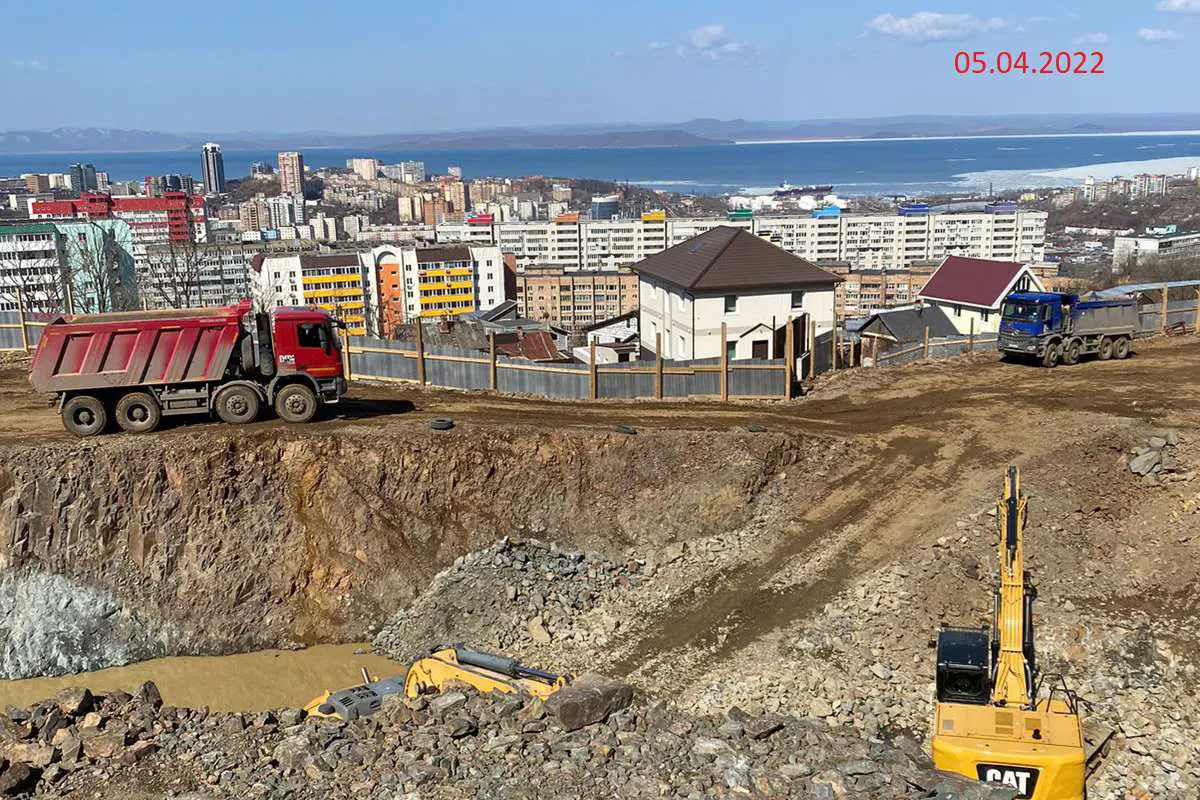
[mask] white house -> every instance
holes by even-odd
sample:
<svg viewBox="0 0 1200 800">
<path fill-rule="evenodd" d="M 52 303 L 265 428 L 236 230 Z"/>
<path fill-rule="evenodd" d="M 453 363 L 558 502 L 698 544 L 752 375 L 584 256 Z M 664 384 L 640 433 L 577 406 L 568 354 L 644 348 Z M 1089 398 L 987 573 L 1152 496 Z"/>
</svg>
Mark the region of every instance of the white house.
<svg viewBox="0 0 1200 800">
<path fill-rule="evenodd" d="M 741 228 L 720 225 L 635 264 L 632 269 L 639 275 L 640 331 L 643 350 L 657 356 L 656 341 L 660 341 L 663 359 L 686 360 L 719 357 L 723 350 L 733 359 L 783 357 L 784 331 L 788 321 L 807 315 L 815 322 L 818 334 L 829 330 L 834 326 L 835 284 L 842 279 Z M 721 341 L 722 322 L 726 331 L 726 341 Z"/>
<path fill-rule="evenodd" d="M 1005 297 L 1013 291 L 1045 291 L 1043 286 L 1029 265 L 1016 262 L 947 256 L 916 296 L 926 304 L 940 307 L 961 334 L 976 333 L 995 333 L 999 330 L 1001 306 Z"/>
</svg>

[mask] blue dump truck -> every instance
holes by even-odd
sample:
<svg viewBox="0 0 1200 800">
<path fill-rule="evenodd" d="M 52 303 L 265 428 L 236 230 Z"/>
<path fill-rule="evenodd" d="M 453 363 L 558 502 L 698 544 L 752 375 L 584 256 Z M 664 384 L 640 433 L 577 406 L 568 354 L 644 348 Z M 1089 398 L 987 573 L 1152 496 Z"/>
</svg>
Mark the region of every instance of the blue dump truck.
<svg viewBox="0 0 1200 800">
<path fill-rule="evenodd" d="M 1139 313 L 1136 299 L 1127 296 L 1099 299 L 1082 298 L 1076 294 L 1040 292 L 1014 292 L 1006 297 L 1002 309 L 1002 316 L 998 339 L 998 349 L 1009 358 L 1018 357 L 1038 360 L 1045 367 L 1076 364 L 1082 357 L 1094 355 L 1102 360 L 1127 358 L 1131 351 L 1131 342 L 1139 328 Z"/>
</svg>

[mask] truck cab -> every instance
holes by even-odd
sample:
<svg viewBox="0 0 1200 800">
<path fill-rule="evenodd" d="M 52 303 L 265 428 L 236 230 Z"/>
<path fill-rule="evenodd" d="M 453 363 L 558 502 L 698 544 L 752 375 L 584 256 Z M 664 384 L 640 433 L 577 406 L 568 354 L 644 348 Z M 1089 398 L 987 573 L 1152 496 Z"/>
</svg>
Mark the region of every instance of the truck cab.
<svg viewBox="0 0 1200 800">
<path fill-rule="evenodd" d="M 318 392 L 325 402 L 335 402 L 344 390 L 341 344 L 336 328 L 343 324 L 322 310 L 306 307 L 281 307 L 271 311 L 271 337 L 278 377 L 296 374 L 307 375 L 316 381 Z"/>
</svg>

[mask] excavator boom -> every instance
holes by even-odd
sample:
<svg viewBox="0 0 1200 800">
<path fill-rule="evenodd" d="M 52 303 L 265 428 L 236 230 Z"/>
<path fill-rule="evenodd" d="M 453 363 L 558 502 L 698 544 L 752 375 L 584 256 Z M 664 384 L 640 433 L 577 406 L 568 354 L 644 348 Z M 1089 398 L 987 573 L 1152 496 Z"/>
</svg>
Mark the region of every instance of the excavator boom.
<svg viewBox="0 0 1200 800">
<path fill-rule="evenodd" d="M 1083 735 L 1074 694 L 1064 688 L 1041 700 L 1037 696 L 1037 673 L 1033 641 L 1032 607 L 1035 591 L 1024 568 L 1024 533 L 1027 505 L 1016 466 L 1009 468 L 997 510 L 999 584 L 996 592 L 993 630 L 943 627 L 939 633 L 937 647 L 937 697 L 932 747 L 935 767 L 979 780 L 999 783 L 1017 791 L 1019 797 L 1034 800 L 1083 800 L 1085 780 L 1085 755 Z"/>
</svg>

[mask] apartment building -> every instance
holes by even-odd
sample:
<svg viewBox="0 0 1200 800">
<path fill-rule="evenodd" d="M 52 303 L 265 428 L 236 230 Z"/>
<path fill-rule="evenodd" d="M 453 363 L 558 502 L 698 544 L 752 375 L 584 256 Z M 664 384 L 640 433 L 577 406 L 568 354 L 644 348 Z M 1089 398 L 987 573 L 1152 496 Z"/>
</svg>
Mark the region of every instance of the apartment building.
<svg viewBox="0 0 1200 800">
<path fill-rule="evenodd" d="M 635 220 L 580 220 L 576 214 L 561 215 L 550 221 L 437 224 L 436 237 L 439 243 L 473 242 L 494 244 L 515 255 L 519 264 L 550 264 L 572 269 L 609 269 L 630 264 L 718 227 L 732 227 L 751 232 L 802 258 L 816 263 L 846 261 L 869 269 L 901 269 L 912 263 L 954 255 L 1035 263 L 1044 260 L 1047 213 L 998 204 L 985 211 L 960 213 L 916 213 L 879 215 L 829 214 L 820 211 L 808 216 L 756 217 L 739 214 L 731 218 L 668 218 L 660 212 L 648 213 Z"/>
<path fill-rule="evenodd" d="M 66 239 L 53 223 L 31 223 L 0 226 L 0 311 L 17 311 L 20 305 L 29 313 L 49 313 L 63 310 L 65 304 L 64 266 L 66 257 Z"/>
<path fill-rule="evenodd" d="M 628 267 L 617 270 L 567 270 L 554 266 L 527 266 L 516 277 L 516 299 L 520 316 L 570 330 L 578 330 L 638 309 L 638 277 Z"/>
<path fill-rule="evenodd" d="M 938 262 L 919 262 L 901 270 L 861 269 L 847 262 L 822 263 L 820 267 L 844 279 L 836 286 L 835 307 L 838 318 L 867 316 L 881 310 L 915 302 L 917 294 L 935 270 Z"/>
<path fill-rule="evenodd" d="M 1154 228 L 1146 228 L 1142 234 L 1115 237 L 1113 251 L 1113 266 L 1115 271 L 1120 272 L 1134 264 L 1143 264 L 1159 260 L 1168 260 L 1192 257 L 1200 259 L 1200 231 L 1181 231 L 1176 224 Z"/>
<path fill-rule="evenodd" d="M 433 318 L 454 316 L 492 308 L 508 299 L 513 292 L 511 273 L 499 248 L 494 246 L 399 247 L 390 245 L 377 247 L 362 255 L 379 277 L 379 294 L 383 332 L 387 336 L 396 326 L 419 317 Z"/>
<path fill-rule="evenodd" d="M 162 197 L 129 197 L 104 194 L 82 193 L 78 199 L 34 201 L 30 206 L 30 216 L 37 220 L 82 219 L 87 220 L 120 219 L 126 222 L 132 231 L 133 253 L 135 261 L 144 262 L 148 246 L 162 244 L 202 243 L 208 240 L 208 224 L 204 197 L 177 192 L 166 192 Z"/>
<path fill-rule="evenodd" d="M 197 244 L 155 244 L 148 247 L 143 259 L 137 263 L 139 291 L 143 304 L 151 308 L 174 308 L 233 305 L 249 295 L 250 263 L 260 248 L 245 245 L 208 242 Z"/>
<path fill-rule="evenodd" d="M 281 193 L 286 195 L 303 194 L 304 186 L 304 167 L 303 156 L 300 152 L 287 151 L 278 153 L 278 172 L 280 180 Z"/>
<path fill-rule="evenodd" d="M 269 254 L 252 258 L 250 262 L 250 289 L 258 305 L 265 307 L 312 305 L 323 308 L 346 323 L 350 335 L 379 334 L 379 282 L 374 260 L 366 254 L 352 253 L 327 254 L 291 253 L 286 255 Z"/>
</svg>

